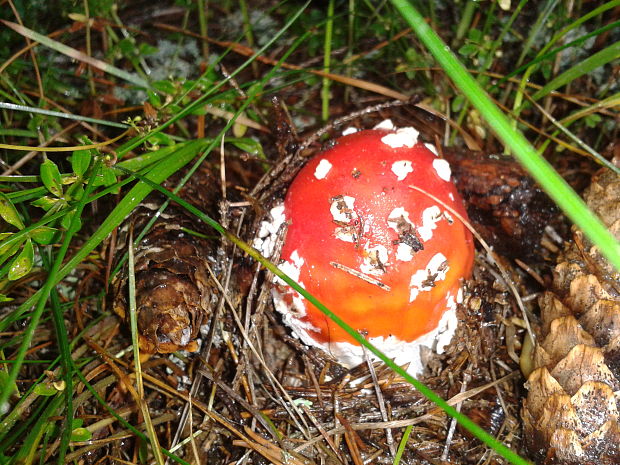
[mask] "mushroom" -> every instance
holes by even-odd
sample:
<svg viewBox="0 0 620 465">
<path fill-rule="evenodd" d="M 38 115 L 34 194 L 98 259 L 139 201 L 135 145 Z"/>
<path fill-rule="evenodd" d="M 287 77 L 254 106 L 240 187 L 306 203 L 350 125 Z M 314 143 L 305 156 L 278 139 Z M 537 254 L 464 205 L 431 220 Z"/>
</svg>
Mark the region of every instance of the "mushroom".
<svg viewBox="0 0 620 465">
<path fill-rule="evenodd" d="M 409 363 L 409 372 L 415 375 L 421 374 L 420 345 L 441 352 L 452 338 L 456 327 L 456 306 L 460 296 L 461 280 L 470 274 L 473 263 L 473 239 L 467 227 L 448 210 L 467 218 L 462 200 L 450 178 L 450 167 L 446 161 L 438 157 L 434 147 L 418 141 L 418 132 L 413 128 L 395 129 L 384 123 L 376 128 L 348 134 L 336 140 L 333 146 L 310 160 L 292 181 L 285 198 L 283 211 L 288 227 L 282 250 L 280 268 L 331 310 L 399 364 Z M 305 344 L 322 348 L 344 365 L 351 367 L 364 360 L 363 348 L 347 333 L 285 283 L 277 279 L 272 291 L 276 309 L 283 315 L 283 320 Z M 275 211 L 282 217 L 282 207 Z M 436 201 L 421 191 L 432 194 Z"/>
</svg>

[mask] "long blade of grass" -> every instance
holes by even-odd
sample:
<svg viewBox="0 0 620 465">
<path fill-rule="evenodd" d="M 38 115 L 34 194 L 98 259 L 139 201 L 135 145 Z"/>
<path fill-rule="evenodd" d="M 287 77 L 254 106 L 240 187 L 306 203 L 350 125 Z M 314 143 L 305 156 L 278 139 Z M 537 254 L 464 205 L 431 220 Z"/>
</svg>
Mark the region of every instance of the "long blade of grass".
<svg viewBox="0 0 620 465">
<path fill-rule="evenodd" d="M 150 88 L 149 83 L 138 76 L 127 72 L 105 62 L 91 57 L 75 49 L 18 24 L 4 20 L 0 20 L 5 25 L 23 36 L 40 43 L 45 46 L 76 60 L 83 62 L 114 76 L 140 87 L 146 88 Z"/>
<path fill-rule="evenodd" d="M 34 330 L 39 320 L 51 288 L 68 274 L 125 219 L 130 212 L 151 192 L 152 188 L 144 183 L 138 183 L 127 194 L 90 238 L 64 266 L 60 267 L 62 260 L 56 262 L 58 269 L 53 268 L 42 289 L 29 298 L 22 304 L 5 320 L 4 325 L 9 320 L 13 321 L 34 305 L 36 305 L 29 325 L 9 375 L 9 384 L 15 381 L 24 359 L 25 354 L 33 335 Z M 191 160 L 205 143 L 202 139 L 185 144 L 171 156 L 158 164 L 146 177 L 155 183 L 160 183 Z M 5 405 L 10 394 L 9 390 L 3 390 L 0 394 L 0 406 Z M 59 250 L 57 257 L 64 257 L 65 250 Z M 68 249 L 69 241 L 65 240 L 64 246 Z M 80 216 L 76 208 L 75 219 Z M 88 199 L 85 195 L 84 200 L 85 204 Z M 66 237 L 73 237 L 68 232 Z"/>
<path fill-rule="evenodd" d="M 123 129 L 127 129 L 128 125 L 126 124 L 110 121 L 62 112 L 28 106 L 15 104 L 7 102 L 0 102 L 0 109 L 5 109 L 32 113 L 61 118 L 70 119 L 76 121 L 86 122 L 106 126 L 114 127 Z M 23 135 L 27 137 L 36 137 L 36 135 Z"/>
<path fill-rule="evenodd" d="M 217 94 L 220 89 L 226 85 L 267 50 L 293 25 L 309 5 L 311 0 L 307 0 L 274 35 L 270 40 L 252 55 L 223 80 L 211 88 L 185 108 L 174 115 L 166 122 L 154 129 L 144 136 L 138 137 L 126 143 L 116 151 L 120 159 L 126 153 L 144 143 L 148 138 L 180 120 L 199 108 L 203 105 L 207 99 Z M 295 48 L 294 44 L 291 48 Z"/>
<path fill-rule="evenodd" d="M 597 245 L 605 257 L 620 271 L 620 245 L 596 216 L 590 212 L 582 200 L 544 158 L 540 156 L 523 135 L 512 127 L 507 117 L 503 114 L 440 38 L 427 24 L 415 8 L 406 0 L 391 0 L 392 3 L 414 30 L 420 39 L 434 56 L 454 83 L 480 113 L 499 138 L 515 155 L 520 162 L 571 220 L 580 227 L 589 238 Z"/>
<path fill-rule="evenodd" d="M 412 430 L 414 425 L 410 425 L 406 427 L 406 428 L 403 434 L 393 461 L 393 465 L 399 465 L 401 459 L 403 454 Z"/>
<path fill-rule="evenodd" d="M 577 28 L 591 19 L 603 14 L 606 11 L 620 6 L 620 0 L 612 0 L 601 5 L 578 18 L 558 32 L 547 42 L 541 50 L 538 55 L 545 54 L 553 45 L 570 31 Z"/>
<path fill-rule="evenodd" d="M 548 18 L 558 3 L 558 0 L 547 0 L 541 12 L 538 16 L 536 21 L 529 32 L 524 44 L 520 55 L 517 61 L 517 65 L 521 64 L 523 60 L 526 56 L 546 24 Z"/>
<path fill-rule="evenodd" d="M 589 56 L 585 59 L 572 67 L 553 79 L 539 90 L 532 96 L 532 100 L 537 100 L 547 95 L 551 92 L 582 76 L 591 72 L 595 69 L 605 65 L 620 57 L 620 40 L 603 49 Z"/>
<path fill-rule="evenodd" d="M 140 347 L 138 335 L 137 310 L 136 311 L 135 277 L 133 239 L 133 235 L 131 231 L 128 248 L 129 257 L 128 264 L 128 288 L 129 306 L 130 324 L 133 346 L 134 366 L 137 392 L 139 397 L 138 402 L 141 410 L 150 444 L 157 464 L 163 465 L 164 461 L 159 441 L 153 425 L 153 423 L 145 396 L 140 357 Z"/>
<path fill-rule="evenodd" d="M 49 418 L 56 414 L 62 403 L 62 394 L 58 393 L 50 400 L 45 409 L 37 418 L 36 421 L 28 431 L 23 443 L 16 454 L 12 463 L 18 463 L 24 465 L 28 465 L 32 464 L 38 451 L 44 454 L 44 449 L 39 449 L 38 446 L 43 435 L 48 428 L 52 427 L 52 423 Z"/>
<path fill-rule="evenodd" d="M 539 63 L 553 57 L 563 50 L 568 48 L 580 46 L 582 44 L 588 39 L 599 35 L 611 30 L 617 29 L 620 25 L 620 21 L 616 21 L 581 36 L 576 39 L 551 50 L 545 53 L 539 53 L 535 59 L 515 69 L 498 80 L 495 86 L 498 87 L 504 82 Z"/>
<path fill-rule="evenodd" d="M 334 313 L 262 255 L 255 249 L 223 227 L 216 221 L 198 209 L 172 193 L 146 179 L 137 173 L 133 173 L 121 168 L 121 170 L 130 176 L 134 176 L 166 196 L 171 200 L 177 203 L 205 223 L 213 228 L 225 238 L 233 243 L 240 249 L 262 264 L 267 269 L 283 280 L 323 313 L 343 329 L 361 345 L 365 347 L 406 380 L 425 396 L 457 421 L 479 439 L 490 446 L 501 455 L 516 465 L 525 465 L 529 463 L 498 441 L 470 419 L 449 405 L 438 395 L 425 385 L 411 376 L 402 368 L 370 343 L 358 332 L 346 322 Z"/>
<path fill-rule="evenodd" d="M 325 31 L 323 51 L 324 56 L 323 63 L 323 71 L 326 73 L 330 73 L 332 40 L 333 36 L 334 10 L 334 0 L 329 0 L 327 8 L 327 19 L 325 25 Z M 331 81 L 328 77 L 324 76 L 322 80 L 321 98 L 322 108 L 322 119 L 325 123 L 329 119 L 330 99 L 330 89 Z"/>
<path fill-rule="evenodd" d="M 100 166 L 100 162 L 96 162 L 93 171 L 85 190 L 77 204 L 75 213 L 68 228 L 48 274 L 48 278 L 38 293 L 39 297 L 30 319 L 28 326 L 24 332 L 20 346 L 14 359 L 14 363 L 9 372 L 8 379 L 8 384 L 10 385 L 15 382 L 24 360 L 44 309 L 55 282 L 55 278 L 61 267 L 74 235 L 76 234 L 79 228 L 81 214 L 83 209 L 87 203 L 89 197 L 95 187 L 93 181 L 99 173 Z M 3 390 L 0 394 L 0 407 L 5 405 L 8 399 L 9 394 L 8 390 Z"/>
<path fill-rule="evenodd" d="M 62 430 L 57 462 L 59 465 L 63 465 L 71 437 L 74 417 L 73 400 L 73 376 L 74 366 L 67 335 L 69 334 L 66 327 L 59 297 L 56 289 L 52 289 L 51 296 L 52 312 L 56 334 L 60 355 L 60 359 L 63 370 L 63 379 L 65 383 L 63 394 L 65 402 L 64 423 Z"/>
<path fill-rule="evenodd" d="M 142 440 L 148 442 L 148 437 L 143 433 L 132 425 L 121 416 L 104 400 L 96 389 L 91 385 L 82 372 L 78 370 L 76 373 L 77 375 L 96 400 L 122 425 Z M 181 465 L 190 465 L 190 464 L 164 448 L 160 448 L 161 452 L 168 457 Z"/>
</svg>

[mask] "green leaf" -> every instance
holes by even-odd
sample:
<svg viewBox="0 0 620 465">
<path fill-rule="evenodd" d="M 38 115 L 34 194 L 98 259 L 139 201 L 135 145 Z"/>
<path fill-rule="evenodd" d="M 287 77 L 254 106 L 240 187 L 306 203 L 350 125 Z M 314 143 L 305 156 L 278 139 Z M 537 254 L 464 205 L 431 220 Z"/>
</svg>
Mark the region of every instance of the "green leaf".
<svg viewBox="0 0 620 465">
<path fill-rule="evenodd" d="M 137 56 L 138 52 L 135 45 L 133 38 L 124 38 L 117 43 L 118 47 L 124 56 L 130 58 Z"/>
<path fill-rule="evenodd" d="M 78 442 L 83 442 L 88 441 L 93 438 L 92 437 L 92 433 L 87 429 L 83 427 L 74 428 L 71 434 L 71 441 Z"/>
<path fill-rule="evenodd" d="M 2 294 L 0 292 L 0 303 L 9 302 L 14 300 L 14 299 L 7 296 L 8 295 Z M 0 381 L 0 385 L 2 384 Z M 0 372 L 3 373 L 5 372 Z M 2 463 L 1 461 L 0 463 Z"/>
<path fill-rule="evenodd" d="M 0 264 L 4 263 L 7 259 L 18 251 L 22 244 L 26 239 L 25 237 L 15 242 L 8 245 L 4 244 L 5 243 L 0 243 Z M 13 233 L 4 233 L 7 234 L 0 239 L 4 239 L 8 237 L 13 235 Z"/>
<path fill-rule="evenodd" d="M 140 56 L 152 55 L 158 52 L 158 48 L 151 45 L 147 43 L 139 43 L 138 48 Z"/>
<path fill-rule="evenodd" d="M 62 197 L 63 193 L 62 188 L 62 179 L 59 170 L 57 166 L 52 160 L 47 159 L 40 165 L 40 173 L 41 179 L 44 185 L 48 191 L 57 197 Z"/>
<path fill-rule="evenodd" d="M 58 199 L 55 199 L 49 196 L 43 196 L 31 202 L 32 205 L 36 207 L 42 208 L 43 210 L 48 211 L 58 202 Z"/>
<path fill-rule="evenodd" d="M 9 270 L 8 275 L 8 280 L 17 280 L 28 274 L 32 268 L 34 260 L 34 250 L 31 239 L 27 239 L 22 250 L 12 263 Z"/>
<path fill-rule="evenodd" d="M 157 81 L 152 84 L 153 88 L 154 88 L 159 91 L 166 94 L 173 94 L 177 91 L 174 85 L 171 81 L 165 80 L 160 80 L 162 81 Z"/>
<path fill-rule="evenodd" d="M 34 388 L 34 393 L 40 396 L 49 397 L 56 395 L 59 391 L 51 385 L 52 384 L 48 385 L 44 383 L 38 383 Z"/>
<path fill-rule="evenodd" d="M 591 114 L 584 118 L 585 123 L 588 128 L 594 128 L 598 127 L 601 123 L 602 119 L 600 115 L 596 114 Z"/>
<path fill-rule="evenodd" d="M 12 225 L 21 230 L 25 227 L 16 209 L 12 203 L 6 195 L 0 192 L 0 216 L 8 223 Z"/>
<path fill-rule="evenodd" d="M 461 110 L 467 101 L 463 95 L 458 95 L 452 100 L 451 107 L 451 108 L 453 112 L 457 112 Z"/>
<path fill-rule="evenodd" d="M 148 138 L 148 142 L 152 144 L 154 145 L 152 146 L 169 146 L 174 145 L 175 142 L 173 140 L 170 136 L 165 133 L 161 132 L 154 134 L 150 137 Z"/>
<path fill-rule="evenodd" d="M 97 177 L 93 182 L 93 186 L 109 186 L 116 183 L 117 179 L 113 169 L 106 166 L 103 166 L 100 172 Z"/>
<path fill-rule="evenodd" d="M 147 94 L 149 102 L 153 107 L 157 108 L 161 108 L 162 104 L 162 100 L 156 92 L 149 90 L 147 90 Z"/>
<path fill-rule="evenodd" d="M 87 170 L 90 165 L 92 157 L 90 150 L 78 150 L 72 153 L 71 159 L 71 163 L 73 172 L 79 177 L 83 177 Z"/>
<path fill-rule="evenodd" d="M 46 226 L 40 226 L 32 231 L 29 235 L 34 241 L 41 245 L 49 245 L 53 241 L 54 237 L 58 230 L 54 228 Z"/>
<path fill-rule="evenodd" d="M 62 177 L 62 184 L 64 185 L 68 185 L 75 184 L 78 179 L 79 179 L 77 175 L 73 174 L 71 175 L 66 175 Z"/>
<path fill-rule="evenodd" d="M 468 38 L 472 41 L 478 43 L 482 42 L 483 38 L 483 34 L 481 30 L 477 29 L 470 29 L 468 33 Z"/>
<path fill-rule="evenodd" d="M 66 230 L 68 230 L 75 215 L 75 211 L 71 211 L 62 217 L 60 224 Z M 75 228 L 75 232 L 80 230 L 82 225 L 81 221 L 78 217 L 77 222 Z"/>
<path fill-rule="evenodd" d="M 253 155 L 259 157 L 257 158 L 265 159 L 266 157 L 263 150 L 262 145 L 259 141 L 251 138 L 239 138 L 235 139 L 229 139 L 226 141 L 232 144 L 239 149 Z"/>
<path fill-rule="evenodd" d="M 478 50 L 478 46 L 474 44 L 467 44 L 459 48 L 458 52 L 460 55 L 469 57 L 477 53 Z"/>
<path fill-rule="evenodd" d="M 84 186 L 83 183 L 75 183 L 67 189 L 65 196 L 66 200 L 75 200 L 80 199 L 83 194 L 84 190 Z"/>
</svg>

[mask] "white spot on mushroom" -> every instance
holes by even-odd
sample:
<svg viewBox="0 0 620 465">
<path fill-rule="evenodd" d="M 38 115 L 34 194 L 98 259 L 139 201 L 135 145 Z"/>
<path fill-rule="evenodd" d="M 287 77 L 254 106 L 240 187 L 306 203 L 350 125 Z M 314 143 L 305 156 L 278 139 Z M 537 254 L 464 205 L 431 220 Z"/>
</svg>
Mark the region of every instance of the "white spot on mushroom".
<svg viewBox="0 0 620 465">
<path fill-rule="evenodd" d="M 347 127 L 342 131 L 342 135 L 344 136 L 349 135 L 355 133 L 359 131 L 357 128 L 353 127 Z"/>
<path fill-rule="evenodd" d="M 436 147 L 434 144 L 426 143 L 425 142 L 424 146 L 434 154 L 437 156 L 439 155 Z"/>
<path fill-rule="evenodd" d="M 382 137 L 381 141 L 385 144 L 393 148 L 399 148 L 404 147 L 411 148 L 417 143 L 419 131 L 412 127 L 398 128 L 396 132 L 390 133 Z"/>
<path fill-rule="evenodd" d="M 334 221 L 338 222 L 349 223 L 350 220 L 357 218 L 357 215 L 353 209 L 354 207 L 355 198 L 348 196 L 337 196 L 331 199 L 330 210 Z"/>
<path fill-rule="evenodd" d="M 387 222 L 389 227 L 395 230 L 399 235 L 399 236 L 405 232 L 410 232 L 415 230 L 415 228 L 409 217 L 409 213 L 402 207 L 398 207 L 393 209 L 388 216 Z M 412 247 L 408 244 L 401 242 L 397 245 L 396 258 L 398 260 L 407 262 L 413 260 L 414 251 Z"/>
<path fill-rule="evenodd" d="M 336 238 L 345 242 L 355 243 L 359 238 L 359 227 L 357 223 L 358 215 L 353 209 L 354 207 L 355 198 L 348 196 L 336 196 L 331 199 L 330 209 L 333 219 L 337 226 L 334 231 L 334 234 Z"/>
<path fill-rule="evenodd" d="M 412 247 L 407 244 L 400 242 L 402 243 L 399 243 L 397 248 L 396 259 L 398 260 L 407 262 L 412 260 L 413 258 L 413 251 Z"/>
<path fill-rule="evenodd" d="M 305 261 L 301 256 L 300 258 L 299 252 L 296 250 L 290 254 L 290 260 L 284 260 L 278 267 L 281 271 L 287 275 L 292 279 L 299 282 L 300 271 L 301 273 L 301 267 L 304 265 Z M 284 281 L 277 277 L 273 280 L 278 284 L 289 286 Z"/>
<path fill-rule="evenodd" d="M 364 254 L 363 263 L 360 267 L 360 271 L 365 274 L 379 276 L 383 275 L 385 272 L 385 267 L 388 261 L 388 252 L 385 246 L 379 245 L 369 248 L 367 244 L 364 248 Z"/>
<path fill-rule="evenodd" d="M 448 196 L 451 201 L 455 201 L 455 198 L 452 192 L 451 191 L 448 195 Z"/>
<path fill-rule="evenodd" d="M 397 181 L 401 181 L 405 179 L 409 173 L 413 172 L 412 161 L 406 160 L 400 160 L 393 163 L 391 169 L 393 173 L 397 176 Z"/>
<path fill-rule="evenodd" d="M 390 212 L 387 219 L 388 225 L 398 233 L 400 233 L 403 228 L 403 222 L 407 223 L 413 228 L 414 226 L 409 217 L 409 213 L 402 207 L 397 207 Z"/>
<path fill-rule="evenodd" d="M 266 220 L 261 222 L 257 236 L 254 240 L 252 245 L 258 250 L 260 251 L 263 256 L 268 257 L 272 255 L 277 238 L 277 233 L 282 225 L 286 220 L 284 206 L 283 204 L 272 208 L 270 211 L 271 221 Z"/>
<path fill-rule="evenodd" d="M 441 211 L 438 206 L 434 205 L 424 210 L 422 214 L 422 225 L 417 230 L 421 240 L 425 242 L 431 239 L 433 235 L 433 230 L 437 227 L 437 223 L 441 220 L 443 216 Z"/>
<path fill-rule="evenodd" d="M 433 166 L 438 176 L 445 181 L 450 182 L 451 171 L 449 163 L 443 159 L 434 159 L 433 162 Z"/>
<path fill-rule="evenodd" d="M 374 126 L 374 129 L 383 130 L 392 130 L 396 128 L 391 120 L 392 119 L 386 119 Z"/>
<path fill-rule="evenodd" d="M 337 227 L 335 230 L 335 238 L 345 242 L 355 243 L 356 242 L 356 238 L 353 232 L 348 228 L 341 227 Z"/>
<path fill-rule="evenodd" d="M 435 282 L 444 280 L 449 269 L 448 263 L 446 257 L 441 253 L 436 253 L 430 260 L 425 268 L 426 269 L 416 271 L 411 277 L 409 288 L 410 288 L 410 295 L 409 302 L 413 302 L 417 297 L 420 292 L 432 290 Z"/>
<path fill-rule="evenodd" d="M 320 180 L 325 178 L 331 169 L 332 168 L 332 164 L 326 159 L 322 159 L 317 166 L 314 174 L 315 178 Z"/>
</svg>

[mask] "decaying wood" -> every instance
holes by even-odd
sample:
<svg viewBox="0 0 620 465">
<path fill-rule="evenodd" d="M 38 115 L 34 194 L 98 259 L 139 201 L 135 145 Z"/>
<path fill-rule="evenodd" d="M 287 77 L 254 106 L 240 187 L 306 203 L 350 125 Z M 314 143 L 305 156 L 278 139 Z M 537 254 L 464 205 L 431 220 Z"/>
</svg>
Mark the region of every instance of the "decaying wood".
<svg viewBox="0 0 620 465">
<path fill-rule="evenodd" d="M 501 254 L 510 257 L 524 259 L 530 258 L 538 251 L 541 238 L 545 227 L 554 221 L 558 211 L 554 204 L 518 163 L 511 158 L 502 155 L 490 156 L 477 152 L 455 149 L 443 149 L 443 156 L 450 162 L 458 189 L 465 201 L 469 217 L 475 228 L 490 245 Z"/>
</svg>

